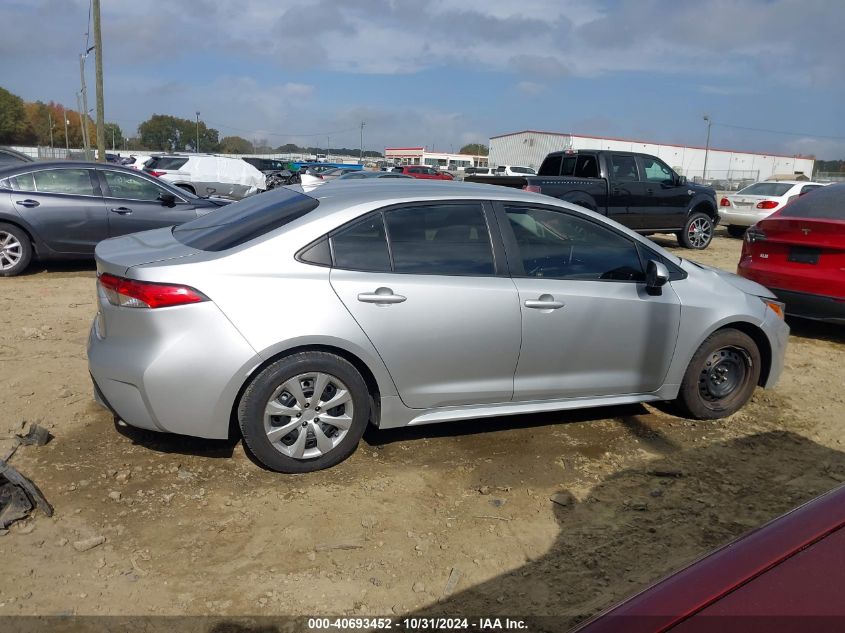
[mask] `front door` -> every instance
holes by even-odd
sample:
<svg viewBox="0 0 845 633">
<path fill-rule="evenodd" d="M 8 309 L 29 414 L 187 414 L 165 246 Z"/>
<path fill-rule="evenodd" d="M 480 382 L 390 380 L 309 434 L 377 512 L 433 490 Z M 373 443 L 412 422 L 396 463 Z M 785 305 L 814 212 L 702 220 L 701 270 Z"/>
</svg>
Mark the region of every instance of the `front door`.
<svg viewBox="0 0 845 633">
<path fill-rule="evenodd" d="M 34 229 L 49 248 L 57 253 L 72 254 L 91 254 L 98 242 L 108 237 L 108 229 L 105 206 L 92 170 L 85 168 L 57 168 L 39 170 L 9 178 L 13 190 L 11 200 L 17 211 Z"/>
<path fill-rule="evenodd" d="M 181 224 L 197 217 L 195 208 L 184 198 L 177 196 L 174 205 L 164 205 L 158 197 L 171 192 L 145 177 L 121 171 L 105 169 L 99 172 L 103 178 L 103 192 L 108 214 L 109 236 L 112 237 L 157 228 Z"/>
<path fill-rule="evenodd" d="M 487 216 L 480 202 L 444 202 L 394 208 L 368 216 L 330 237 L 335 264 L 330 276 L 333 288 L 378 351 L 393 379 L 404 403 L 411 409 L 510 401 L 513 391 L 513 377 L 520 346 L 520 311 L 513 280 L 497 273 L 501 265 L 494 259 Z"/>
<path fill-rule="evenodd" d="M 649 296 L 645 290 L 643 266 L 638 248 L 631 238 L 604 225 L 560 209 L 502 204 L 500 211 L 511 268 L 518 291 L 522 317 L 522 345 L 514 383 L 514 400 L 519 401 L 648 393 L 660 387 L 667 373 L 675 345 L 680 319 L 680 302 L 669 285 L 664 286 L 662 296 Z"/>
<path fill-rule="evenodd" d="M 643 209 L 643 228 L 652 229 L 683 229 L 686 219 L 686 211 L 689 204 L 690 196 L 687 186 L 678 184 L 678 180 L 675 173 L 663 162 L 653 157 L 642 156 L 638 158 L 640 165 L 640 173 L 645 186 L 646 204 Z"/>
</svg>

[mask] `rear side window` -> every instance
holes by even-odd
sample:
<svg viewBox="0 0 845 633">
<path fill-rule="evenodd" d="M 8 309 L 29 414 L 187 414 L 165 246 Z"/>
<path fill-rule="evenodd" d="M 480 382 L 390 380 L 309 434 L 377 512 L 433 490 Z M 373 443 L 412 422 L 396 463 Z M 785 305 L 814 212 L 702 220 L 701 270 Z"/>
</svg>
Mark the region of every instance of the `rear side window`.
<svg viewBox="0 0 845 633">
<path fill-rule="evenodd" d="M 146 169 L 171 170 L 177 170 L 184 166 L 187 162 L 189 158 L 175 157 L 154 157 L 144 165 Z"/>
<path fill-rule="evenodd" d="M 599 172 L 596 157 L 593 155 L 578 155 L 574 176 L 582 178 L 598 178 Z"/>
<path fill-rule="evenodd" d="M 537 175 L 544 176 L 558 176 L 561 172 L 561 168 L 562 156 L 558 154 L 556 155 L 553 154 L 546 157 L 540 167 Z"/>
<path fill-rule="evenodd" d="M 173 228 L 173 235 L 180 242 L 195 249 L 209 251 L 222 251 L 240 245 L 285 225 L 305 215 L 320 205 L 318 200 L 288 189 L 281 188 L 268 193 L 250 197 L 217 210 L 199 218 Z"/>
<path fill-rule="evenodd" d="M 635 157 L 630 155 L 612 155 L 611 162 L 611 167 L 614 180 L 627 182 L 632 181 L 638 181 L 639 179 Z"/>
<path fill-rule="evenodd" d="M 823 187 L 806 195 L 802 195 L 783 208 L 777 215 L 781 217 L 820 219 L 845 220 L 845 184 L 838 184 Z"/>
<path fill-rule="evenodd" d="M 27 174 L 23 174 L 11 177 L 3 181 L 4 187 L 19 191 L 35 191 L 33 176 L 32 172 Z"/>
<path fill-rule="evenodd" d="M 373 216 L 369 216 L 332 236 L 331 245 L 335 267 L 346 269 L 379 272 L 391 272 L 391 265 L 383 219 L 381 213 Z"/>
<path fill-rule="evenodd" d="M 385 216 L 394 269 L 398 273 L 454 275 L 492 275 L 494 271 L 492 248 L 481 203 L 465 204 L 443 204 L 428 206 L 418 206 L 388 211 Z"/>
<path fill-rule="evenodd" d="M 54 169 L 34 172 L 35 187 L 37 192 L 91 196 L 98 195 L 94 190 L 89 170 L 85 169 Z"/>
</svg>

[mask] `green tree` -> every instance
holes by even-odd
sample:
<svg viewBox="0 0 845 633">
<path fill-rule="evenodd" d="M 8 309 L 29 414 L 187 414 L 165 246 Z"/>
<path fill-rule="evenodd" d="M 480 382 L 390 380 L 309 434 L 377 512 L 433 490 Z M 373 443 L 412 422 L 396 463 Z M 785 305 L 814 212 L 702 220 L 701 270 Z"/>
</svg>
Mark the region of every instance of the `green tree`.
<svg viewBox="0 0 845 633">
<path fill-rule="evenodd" d="M 0 87 L 0 143 L 19 143 L 30 142 L 34 135 L 29 124 L 23 99 Z"/>
<path fill-rule="evenodd" d="M 227 136 L 222 139 L 219 144 L 219 151 L 224 153 L 239 154 L 243 154 L 254 153 L 253 145 L 248 140 L 238 136 Z"/>
<path fill-rule="evenodd" d="M 464 154 L 478 155 L 483 156 L 488 156 L 489 150 L 487 146 L 483 144 L 477 143 L 472 143 L 464 146 L 459 150 L 459 153 Z"/>
<path fill-rule="evenodd" d="M 138 131 L 141 144 L 154 150 L 169 151 L 196 151 L 197 135 L 197 123 L 188 119 L 184 119 L 167 115 L 153 114 L 150 118 L 139 125 Z M 204 152 L 210 152 L 217 151 L 219 143 L 219 133 L 216 129 L 208 128 L 204 122 L 200 121 L 199 126 L 199 149 Z"/>
<path fill-rule="evenodd" d="M 123 147 L 123 134 L 122 130 L 118 124 L 111 122 L 106 122 L 104 125 L 105 144 L 107 149 L 111 148 L 117 151 Z"/>
</svg>

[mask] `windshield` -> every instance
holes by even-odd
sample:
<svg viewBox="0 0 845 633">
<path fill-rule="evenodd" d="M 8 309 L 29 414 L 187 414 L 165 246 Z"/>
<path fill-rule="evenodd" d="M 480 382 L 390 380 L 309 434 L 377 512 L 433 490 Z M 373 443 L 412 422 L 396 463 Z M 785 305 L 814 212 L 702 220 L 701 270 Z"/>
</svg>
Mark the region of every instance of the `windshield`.
<svg viewBox="0 0 845 633">
<path fill-rule="evenodd" d="M 787 183 L 765 182 L 756 183 L 737 192 L 737 195 L 751 195 L 777 197 L 785 195 L 794 185 Z"/>
<path fill-rule="evenodd" d="M 307 214 L 319 205 L 318 200 L 286 188 L 279 188 L 270 192 L 250 197 L 173 228 L 173 236 L 180 242 L 195 249 L 209 251 L 220 251 L 229 249 L 261 236 Z"/>
<path fill-rule="evenodd" d="M 514 166 L 509 169 L 515 173 L 520 173 L 532 175 L 535 175 L 536 173 L 534 169 L 525 167 Z"/>
</svg>

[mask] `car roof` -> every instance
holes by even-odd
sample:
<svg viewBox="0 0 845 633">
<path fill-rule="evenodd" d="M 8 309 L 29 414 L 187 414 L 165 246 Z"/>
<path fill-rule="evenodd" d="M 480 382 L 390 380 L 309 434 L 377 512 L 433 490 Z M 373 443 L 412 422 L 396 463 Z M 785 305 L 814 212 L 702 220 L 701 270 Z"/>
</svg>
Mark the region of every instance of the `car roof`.
<svg viewBox="0 0 845 633">
<path fill-rule="evenodd" d="M 26 163 L 22 163 L 0 169 L 0 176 L 5 175 L 14 175 L 14 173 L 25 173 L 38 170 L 61 168 L 85 168 L 89 169 L 93 168 L 125 171 L 129 173 L 138 174 L 139 170 L 133 169 L 112 163 L 100 163 L 84 161 L 56 160 L 54 161 L 41 161 Z"/>
</svg>

